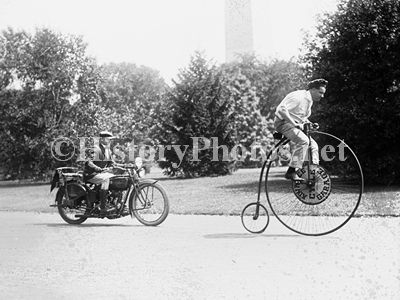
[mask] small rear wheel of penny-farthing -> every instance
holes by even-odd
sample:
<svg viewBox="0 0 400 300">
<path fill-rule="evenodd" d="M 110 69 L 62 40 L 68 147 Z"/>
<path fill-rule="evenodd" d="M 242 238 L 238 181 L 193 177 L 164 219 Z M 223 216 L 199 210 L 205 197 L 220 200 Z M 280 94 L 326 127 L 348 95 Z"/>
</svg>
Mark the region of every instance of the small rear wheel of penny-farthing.
<svg viewBox="0 0 400 300">
<path fill-rule="evenodd" d="M 264 205 L 257 202 L 255 202 L 247 205 L 243 210 L 241 214 L 241 220 L 243 225 L 245 229 L 251 233 L 260 233 L 264 232 L 267 227 L 269 223 L 269 215 L 267 210 Z"/>
<path fill-rule="evenodd" d="M 315 131 L 310 134 L 319 146 L 319 164 L 308 164 L 307 160 L 301 169 L 297 170 L 297 175 L 303 179 L 297 182 L 285 179 L 285 173 L 288 167 L 274 167 L 269 163 L 266 174 L 265 182 L 266 194 L 268 202 L 272 211 L 281 223 L 294 232 L 305 235 L 316 236 L 328 234 L 337 230 L 347 223 L 354 215 L 359 205 L 363 190 L 363 173 L 359 162 L 355 154 L 345 142 L 334 136 L 326 133 Z"/>
</svg>

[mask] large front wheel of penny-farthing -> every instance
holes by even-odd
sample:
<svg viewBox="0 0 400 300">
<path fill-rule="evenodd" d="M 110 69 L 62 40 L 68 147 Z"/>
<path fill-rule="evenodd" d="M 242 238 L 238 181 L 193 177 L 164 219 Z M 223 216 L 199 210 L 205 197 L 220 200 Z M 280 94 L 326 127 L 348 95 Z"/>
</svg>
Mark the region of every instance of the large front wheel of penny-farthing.
<svg viewBox="0 0 400 300">
<path fill-rule="evenodd" d="M 241 220 L 243 225 L 245 229 L 251 233 L 260 233 L 264 232 L 267 227 L 269 223 L 269 215 L 267 209 L 260 203 L 255 202 L 247 205 L 243 210 L 241 214 Z"/>
<path fill-rule="evenodd" d="M 337 230 L 347 223 L 354 215 L 359 205 L 363 190 L 363 173 L 359 162 L 355 154 L 345 142 L 334 136 L 323 132 L 310 133 L 319 146 L 319 164 L 309 164 L 305 162 L 302 169 L 298 169 L 297 173 L 305 182 L 295 182 L 283 178 L 288 167 L 274 167 L 269 163 L 266 174 L 265 185 L 267 199 L 272 211 L 280 222 L 288 228 L 297 233 L 305 235 L 316 236 L 328 234 Z"/>
</svg>

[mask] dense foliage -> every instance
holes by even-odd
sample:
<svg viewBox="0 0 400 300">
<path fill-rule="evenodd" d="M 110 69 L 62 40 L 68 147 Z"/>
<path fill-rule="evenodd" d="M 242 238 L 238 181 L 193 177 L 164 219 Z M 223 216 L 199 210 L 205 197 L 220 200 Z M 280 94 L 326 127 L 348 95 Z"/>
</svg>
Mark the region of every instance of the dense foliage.
<svg viewBox="0 0 400 300">
<path fill-rule="evenodd" d="M 243 56 L 237 61 L 217 66 L 208 60 L 200 53 L 196 53 L 188 67 L 180 72 L 179 79 L 170 90 L 167 99 L 157 111 L 161 121 L 154 133 L 156 138 L 164 145 L 188 145 L 185 157 L 181 162 L 175 150 L 165 151 L 167 160 L 159 164 L 169 175 L 200 176 L 227 174 L 238 167 L 250 167 L 259 166 L 262 159 L 261 150 L 267 151 L 273 142 L 272 136 L 274 111 L 277 105 L 287 93 L 301 86 L 301 69 L 295 62 L 273 61 L 269 63 L 263 62 L 254 56 Z M 214 149 L 210 143 L 210 149 L 201 151 L 199 157 L 200 161 L 192 161 L 193 142 L 192 137 L 218 138 L 218 146 L 226 145 L 229 155 L 223 159 L 221 150 L 218 161 L 212 161 Z"/>
<path fill-rule="evenodd" d="M 56 165 L 57 161 L 52 159 L 50 151 L 50 142 L 58 136 L 70 136 L 89 133 L 96 122 L 94 106 L 90 103 L 95 102 L 98 79 L 94 62 L 85 55 L 86 46 L 79 37 L 62 35 L 45 29 L 38 30 L 32 35 L 24 31 L 16 32 L 10 29 L 2 33 L 6 42 L 6 54 L 0 62 L 0 113 L 2 117 L 0 121 L 0 157 L 3 167 L 8 175 L 12 177 L 29 177 L 37 178 Z"/>
<path fill-rule="evenodd" d="M 268 62 L 262 60 L 256 56 L 252 55 L 241 55 L 237 61 L 225 65 L 226 72 L 232 76 L 237 73 L 239 73 L 247 79 L 250 83 L 254 92 L 255 96 L 258 100 L 257 107 L 262 115 L 268 120 L 274 118 L 275 108 L 288 93 L 298 89 L 304 89 L 307 81 L 302 67 L 296 62 L 292 60 L 288 61 L 275 59 Z"/>
<path fill-rule="evenodd" d="M 308 64 L 310 74 L 315 77 L 325 77 L 329 82 L 328 91 L 326 95 L 326 100 L 321 104 L 315 117 L 323 124 L 325 130 L 344 138 L 346 142 L 354 148 L 364 169 L 367 181 L 371 183 L 384 183 L 389 184 L 400 180 L 400 153 L 397 148 L 400 132 L 397 128 L 400 122 L 400 2 L 396 0 L 349 0 L 340 2 L 337 12 L 322 17 L 317 35 L 306 43 L 308 50 L 305 60 Z"/>
<path fill-rule="evenodd" d="M 186 177 L 228 174 L 231 170 L 231 163 L 226 156 L 224 160 L 222 151 L 216 151 L 217 159 L 213 161 L 212 137 L 220 145 L 225 145 L 231 149 L 234 144 L 232 122 L 234 115 L 233 109 L 224 80 L 222 72 L 204 58 L 200 53 L 195 53 L 188 67 L 182 70 L 177 81 L 169 92 L 165 102 L 159 109 L 159 123 L 154 130 L 154 135 L 161 146 L 177 145 L 181 151 L 185 151 L 183 158 L 177 155 L 177 151 L 173 148 L 164 152 L 165 161 L 159 161 L 160 166 L 171 176 L 182 175 Z M 199 140 L 193 140 L 196 136 Z"/>
<path fill-rule="evenodd" d="M 101 66 L 100 73 L 102 79 L 100 93 L 102 101 L 101 106 L 104 111 L 100 120 L 101 126 L 115 133 L 124 140 L 131 142 L 139 143 L 145 141 L 149 135 L 150 129 L 154 124 L 154 110 L 157 104 L 161 102 L 167 87 L 164 81 L 157 71 L 143 66 L 139 67 L 131 63 L 112 63 Z"/>
<path fill-rule="evenodd" d="M 33 34 L 23 31 L 8 29 L 2 33 L 2 44 L 6 46 L 0 61 L 0 131 L 0 149 L 1 173 L 5 173 L 8 178 L 30 178 L 39 179 L 46 175 L 56 166 L 75 163 L 78 153 L 65 162 L 54 159 L 51 153 L 52 142 L 61 136 L 71 139 L 77 147 L 79 143 L 78 137 L 97 136 L 100 130 L 108 130 L 123 138 L 123 143 L 135 139 L 135 143 L 143 142 L 153 124 L 153 105 L 159 102 L 165 89 L 165 84 L 156 71 L 145 67 L 138 67 L 133 64 L 110 64 L 99 67 L 95 61 L 86 54 L 86 45 L 80 37 L 62 34 L 46 29 L 39 29 Z"/>
</svg>

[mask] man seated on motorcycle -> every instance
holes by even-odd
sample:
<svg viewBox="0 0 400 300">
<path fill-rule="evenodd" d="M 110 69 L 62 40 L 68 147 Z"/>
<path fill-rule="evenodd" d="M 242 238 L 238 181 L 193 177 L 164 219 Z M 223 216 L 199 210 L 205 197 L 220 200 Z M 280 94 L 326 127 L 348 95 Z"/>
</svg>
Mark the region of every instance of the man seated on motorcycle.
<svg viewBox="0 0 400 300">
<path fill-rule="evenodd" d="M 100 138 L 99 145 L 94 145 L 93 151 L 88 155 L 88 159 L 85 164 L 84 173 L 84 177 L 85 181 L 98 185 L 101 185 L 99 193 L 100 201 L 100 215 L 106 215 L 114 209 L 106 210 L 106 199 L 110 182 L 110 178 L 114 176 L 114 174 L 110 172 L 111 167 L 116 164 L 112 157 L 112 153 L 110 147 L 111 141 L 114 137 L 109 131 L 103 131 L 99 133 Z"/>
</svg>

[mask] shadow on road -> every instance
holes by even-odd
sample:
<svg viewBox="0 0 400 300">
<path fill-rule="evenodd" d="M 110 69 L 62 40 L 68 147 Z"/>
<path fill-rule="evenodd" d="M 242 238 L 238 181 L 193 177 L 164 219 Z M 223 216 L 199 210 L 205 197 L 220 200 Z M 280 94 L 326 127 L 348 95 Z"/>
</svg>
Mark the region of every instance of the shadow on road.
<svg viewBox="0 0 400 300">
<path fill-rule="evenodd" d="M 75 225 L 71 224 L 53 223 L 34 223 L 30 225 L 38 226 L 57 227 L 144 227 L 143 225 L 139 225 L 117 224 L 108 224 L 104 223 L 94 224 L 81 224 Z"/>
<path fill-rule="evenodd" d="M 219 234 L 211 234 L 205 235 L 202 237 L 209 239 L 234 239 L 245 238 L 243 239 L 252 238 L 261 238 L 259 237 L 267 238 L 282 237 L 299 238 L 303 238 L 305 237 L 299 235 L 293 234 L 259 234 L 239 233 L 223 233 Z"/>
</svg>

